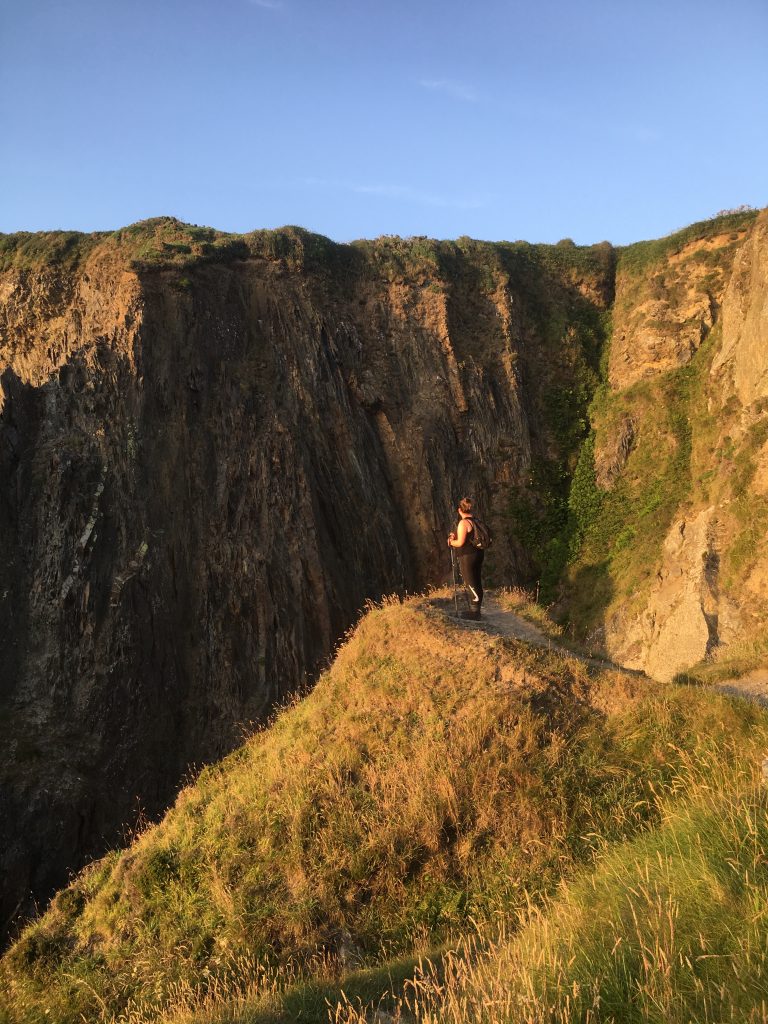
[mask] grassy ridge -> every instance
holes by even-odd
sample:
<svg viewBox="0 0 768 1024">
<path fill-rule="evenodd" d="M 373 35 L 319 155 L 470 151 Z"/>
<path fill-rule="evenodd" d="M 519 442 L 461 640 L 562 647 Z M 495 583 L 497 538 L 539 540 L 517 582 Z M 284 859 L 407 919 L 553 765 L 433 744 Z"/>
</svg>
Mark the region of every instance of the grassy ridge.
<svg viewBox="0 0 768 1024">
<path fill-rule="evenodd" d="M 552 896 L 564 875 L 590 862 L 602 847 L 639 835 L 662 822 L 668 801 L 703 748 L 754 759 L 767 736 L 764 713 L 689 688 L 653 687 L 617 672 L 589 675 L 581 662 L 547 651 L 534 651 L 512 640 L 461 630 L 423 600 L 385 606 L 369 613 L 311 694 L 182 793 L 172 811 L 124 852 L 113 854 L 84 872 L 22 936 L 0 966 L 6 1021 L 150 1020 L 160 1013 L 175 1021 L 182 1001 L 214 1006 L 206 1020 L 226 1019 L 222 1006 L 235 1000 L 279 1018 L 307 987 L 341 981 L 352 967 L 368 968 L 367 985 L 388 987 L 386 977 L 374 973 L 394 957 L 413 955 L 474 929 L 514 920 Z"/>
<path fill-rule="evenodd" d="M 250 258 L 281 259 L 294 268 L 311 267 L 315 269 L 331 263 L 349 248 L 299 227 L 290 226 L 273 230 L 258 230 L 245 234 L 229 233 L 206 227 L 184 223 L 173 217 L 155 217 L 109 232 L 84 233 L 69 231 L 0 233 L 0 272 L 11 269 L 32 270 L 48 267 L 72 270 L 96 249 L 121 255 L 135 270 L 168 269 L 185 269 L 197 264 Z"/>
<path fill-rule="evenodd" d="M 70 231 L 52 231 L 50 232 L 21 232 L 9 234 L 0 233 L 0 273 L 13 268 L 21 270 L 53 265 L 65 269 L 71 269 L 79 264 L 98 244 L 108 237 L 108 233 L 101 232 L 92 234 Z"/>
</svg>

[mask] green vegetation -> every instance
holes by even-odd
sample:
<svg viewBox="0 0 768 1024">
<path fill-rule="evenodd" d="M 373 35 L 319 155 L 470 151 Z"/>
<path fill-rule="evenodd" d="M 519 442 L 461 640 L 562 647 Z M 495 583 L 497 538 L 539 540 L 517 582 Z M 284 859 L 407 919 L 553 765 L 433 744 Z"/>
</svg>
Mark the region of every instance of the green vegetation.
<svg viewBox="0 0 768 1024">
<path fill-rule="evenodd" d="M 248 257 L 248 247 L 241 236 L 231 235 L 208 228 L 185 224 L 171 217 L 160 217 L 139 222 L 114 232 L 109 240 L 124 257 L 128 258 L 134 269 L 143 270 L 154 268 L 188 267 L 198 262 L 217 261 Z"/>
<path fill-rule="evenodd" d="M 482 285 L 488 293 L 505 281 L 527 278 L 544 273 L 559 276 L 570 274 L 598 277 L 612 274 L 615 263 L 615 251 L 608 241 L 591 246 L 556 246 L 523 242 L 489 242 L 462 236 L 455 241 L 437 240 L 423 236 L 405 237 L 386 235 L 373 240 L 359 240 L 352 243 L 353 248 L 363 254 L 389 280 L 415 280 L 420 276 L 455 277 L 458 260 L 486 270 Z"/>
<path fill-rule="evenodd" d="M 393 281 L 407 279 L 411 281 L 442 276 L 443 260 L 448 253 L 452 244 L 420 236 L 405 238 L 394 235 L 386 235 L 373 240 L 359 240 L 352 243 L 353 249 L 364 256 L 375 270 L 388 280 Z"/>
<path fill-rule="evenodd" d="M 146 219 L 111 232 L 84 233 L 59 231 L 0 235 L 0 269 L 33 269 L 47 264 L 72 268 L 98 247 L 114 248 L 138 270 L 189 268 L 196 264 L 252 258 L 284 262 L 289 269 L 321 273 L 360 274 L 366 261 L 375 272 L 390 280 L 427 278 L 438 291 L 447 268 L 462 256 L 491 271 L 485 282 L 489 290 L 495 289 L 505 264 L 513 263 L 517 269 L 601 273 L 610 272 L 616 255 L 608 242 L 594 246 L 561 248 L 523 243 L 493 243 L 464 238 L 454 241 L 441 241 L 421 236 L 406 238 L 387 236 L 343 245 L 298 226 L 238 234 L 186 223 L 167 216 Z"/>
<path fill-rule="evenodd" d="M 657 566 L 663 542 L 674 517 L 691 491 L 691 404 L 702 385 L 702 375 L 708 367 L 708 349 L 703 350 L 686 366 L 649 381 L 643 381 L 618 394 L 601 387 L 589 411 L 596 429 L 583 446 L 569 497 L 571 558 L 566 583 L 569 617 L 583 635 L 595 628 L 614 596 L 630 603 Z M 595 481 L 595 444 L 606 444 L 619 433 L 622 420 L 642 424 L 620 474 L 611 489 L 600 492 Z"/>
<path fill-rule="evenodd" d="M 768 440 L 768 418 L 762 418 L 751 424 L 737 446 L 727 434 L 720 453 L 721 459 L 729 466 L 733 514 L 737 524 L 737 531 L 726 553 L 724 569 L 725 584 L 731 591 L 735 591 L 760 553 L 768 525 L 768 496 L 756 492 L 752 486 L 756 470 L 755 456 Z"/>
<path fill-rule="evenodd" d="M 462 253 L 497 268 L 500 263 L 510 270 L 538 269 L 560 274 L 612 275 L 618 257 L 620 269 L 638 273 L 693 241 L 729 231 L 735 234 L 750 226 L 758 211 L 748 210 L 719 216 L 693 225 L 664 238 L 614 249 L 609 242 L 579 247 L 567 238 L 552 246 L 525 242 L 485 242 L 463 237 L 453 242 L 420 237 L 383 236 L 374 240 L 360 240 L 344 247 L 325 237 L 295 226 L 237 234 L 185 223 L 168 216 L 147 219 L 112 232 L 84 233 L 68 231 L 0 233 L 0 271 L 14 267 L 28 269 L 48 263 L 71 267 L 81 261 L 92 249 L 108 240 L 116 242 L 140 268 L 183 266 L 202 261 L 219 261 L 252 256 L 285 260 L 294 267 L 326 268 L 340 259 L 347 263 L 355 252 L 372 259 L 391 280 L 417 273 L 439 274 L 445 262 Z M 721 250 L 695 253 L 695 259 L 716 264 L 721 260 Z"/>
<path fill-rule="evenodd" d="M 0 235 L 0 271 L 11 269 L 32 269 L 47 265 L 72 269 L 97 249 L 106 255 L 114 251 L 137 270 L 188 268 L 201 264 L 251 258 L 283 261 L 289 268 L 322 271 L 349 264 L 355 253 L 349 247 L 338 245 L 329 239 L 298 227 L 254 231 L 248 234 L 233 234 L 182 222 L 171 216 L 146 219 L 115 231 L 86 234 L 75 232 L 47 232 Z"/>
<path fill-rule="evenodd" d="M 600 501 L 599 496 L 589 492 L 590 483 L 594 490 L 594 467 L 590 461 L 593 455 L 594 439 L 589 439 L 588 408 L 598 380 L 597 374 L 587 361 L 585 353 L 593 344 L 597 332 L 590 330 L 585 341 L 583 334 L 575 333 L 575 365 L 564 370 L 564 375 L 572 374 L 571 381 L 565 380 L 560 387 L 544 386 L 541 392 L 542 415 L 550 430 L 549 443 L 542 453 L 534 453 L 527 488 L 512 495 L 509 505 L 509 527 L 537 564 L 537 575 L 543 600 L 548 603 L 556 596 L 564 569 L 587 524 L 585 517 L 595 513 Z"/>
<path fill-rule="evenodd" d="M 434 604 L 422 599 L 371 610 L 308 698 L 283 712 L 272 725 L 219 765 L 205 770 L 158 827 L 147 830 L 125 853 L 114 853 L 84 872 L 22 936 L 0 966 L 7 1022 L 68 1021 L 230 1020 L 222 1004 L 239 1000 L 264 1019 L 286 1019 L 289 1003 L 322 1020 L 322 999 L 343 989 L 368 1000 L 377 986 L 391 987 L 386 965 L 402 980 L 414 969 L 405 959 L 476 930 L 520 920 L 535 906 L 546 906 L 564 876 L 591 863 L 598 850 L 657 828 L 702 757 L 756 759 L 768 736 L 765 713 L 690 688 L 652 687 L 615 672 L 592 673 L 573 658 L 451 625 Z M 180 1006 L 204 1005 L 213 1009 L 205 1018 L 177 1015 Z"/>
<path fill-rule="evenodd" d="M 511 494 L 507 512 L 507 528 L 522 545 L 534 565 L 526 583 L 537 581 L 545 604 L 555 598 L 571 549 L 576 524 L 569 503 L 570 484 L 578 465 L 580 450 L 590 431 L 589 407 L 604 371 L 606 346 L 610 331 L 610 315 L 600 304 L 573 285 L 574 280 L 587 283 L 598 295 L 612 279 L 613 250 L 604 244 L 591 247 L 552 246 L 522 247 L 502 250 L 510 281 L 519 295 L 533 343 L 535 358 L 523 353 L 523 368 L 527 402 L 534 420 L 544 432 L 534 440 L 529 478 L 522 487 Z"/>
<path fill-rule="evenodd" d="M 568 505 L 571 516 L 570 554 L 576 555 L 586 535 L 602 512 L 603 496 L 596 483 L 594 456 L 595 436 L 592 432 L 582 446 L 572 480 L 568 500 Z"/>
<path fill-rule="evenodd" d="M 21 232 L 10 234 L 0 234 L 0 273 L 10 269 L 25 270 L 32 269 L 41 265 L 49 265 L 63 269 L 71 269 L 76 266 L 102 241 L 108 237 L 108 233 L 85 234 L 71 231 L 34 232 Z"/>
<path fill-rule="evenodd" d="M 682 250 L 688 244 L 729 232 L 735 234 L 734 243 L 738 238 L 738 232 L 745 230 L 753 223 L 759 211 L 750 209 L 716 216 L 707 220 L 695 223 L 679 231 L 655 240 L 643 241 L 618 249 L 618 269 L 635 275 L 648 272 L 651 266 Z M 718 249 L 707 255 L 696 253 L 696 258 L 717 262 L 721 257 L 723 249 Z"/>
</svg>

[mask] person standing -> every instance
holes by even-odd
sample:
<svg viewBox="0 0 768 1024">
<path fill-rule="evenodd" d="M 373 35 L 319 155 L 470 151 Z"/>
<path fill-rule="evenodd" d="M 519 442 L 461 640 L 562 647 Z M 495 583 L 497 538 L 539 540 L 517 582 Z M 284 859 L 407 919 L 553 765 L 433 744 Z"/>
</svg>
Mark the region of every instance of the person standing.
<svg viewBox="0 0 768 1024">
<path fill-rule="evenodd" d="M 473 501 L 465 496 L 460 502 L 457 509 L 459 519 L 457 530 L 450 533 L 448 539 L 448 545 L 454 549 L 458 560 L 469 604 L 469 610 L 461 613 L 463 619 L 480 620 L 483 595 L 481 576 L 485 550 L 477 545 L 477 529 L 473 513 Z"/>
</svg>

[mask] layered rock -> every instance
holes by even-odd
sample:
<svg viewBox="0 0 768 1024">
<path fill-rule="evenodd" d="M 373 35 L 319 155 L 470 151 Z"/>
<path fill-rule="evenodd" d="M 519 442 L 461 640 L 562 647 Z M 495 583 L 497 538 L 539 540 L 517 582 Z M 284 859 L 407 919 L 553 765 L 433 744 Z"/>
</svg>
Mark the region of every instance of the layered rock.
<svg viewBox="0 0 768 1024">
<path fill-rule="evenodd" d="M 613 336 L 609 364 L 609 375 L 612 386 L 619 389 L 687 364 L 705 339 L 718 319 L 734 258 L 750 231 L 747 226 L 699 238 L 675 248 L 660 258 L 637 262 L 643 255 L 642 247 L 620 266 L 617 278 Z"/>
</svg>

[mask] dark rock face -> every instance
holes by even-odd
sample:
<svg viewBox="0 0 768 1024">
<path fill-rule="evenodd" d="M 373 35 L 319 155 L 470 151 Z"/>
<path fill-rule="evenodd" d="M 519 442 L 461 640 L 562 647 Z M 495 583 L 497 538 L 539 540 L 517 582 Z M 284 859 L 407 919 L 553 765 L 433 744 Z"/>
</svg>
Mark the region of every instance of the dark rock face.
<svg viewBox="0 0 768 1024">
<path fill-rule="evenodd" d="M 526 554 L 505 537 L 501 517 L 508 490 L 526 478 L 532 454 L 552 441 L 536 404 L 549 351 L 538 327 L 543 306 L 560 317 L 562 340 L 555 376 L 566 386 L 577 357 L 567 312 L 601 302 L 564 276 L 529 267 L 516 281 L 500 271 L 483 284 L 477 264 L 456 251 L 454 264 L 430 279 L 383 279 L 372 258 L 350 251 L 327 273 L 297 268 L 282 259 L 253 258 L 136 273 L 115 249 L 96 249 L 78 270 L 7 271 L 0 279 L 0 556 L 0 709 L 3 719 L 0 806 L 1 921 L 4 928 L 65 881 L 67 873 L 116 842 L 141 811 L 154 817 L 171 801 L 187 770 L 231 751 L 251 723 L 263 722 L 278 702 L 312 679 L 367 599 L 443 581 L 449 571 L 445 537 L 458 496 L 473 492 L 496 527 L 496 577 L 511 579 L 526 567 Z M 610 286 L 598 275 L 589 286 L 596 295 L 607 294 Z"/>
</svg>

